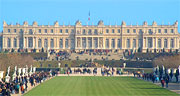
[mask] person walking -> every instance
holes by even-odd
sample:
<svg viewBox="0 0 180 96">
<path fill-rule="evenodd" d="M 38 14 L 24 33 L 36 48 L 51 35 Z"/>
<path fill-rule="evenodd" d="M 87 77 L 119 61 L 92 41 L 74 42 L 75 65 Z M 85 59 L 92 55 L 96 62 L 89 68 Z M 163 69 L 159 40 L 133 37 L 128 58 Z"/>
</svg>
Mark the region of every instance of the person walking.
<svg viewBox="0 0 180 96">
<path fill-rule="evenodd" d="M 164 89 L 164 84 L 165 82 L 163 78 L 161 78 L 161 84 Z"/>
<path fill-rule="evenodd" d="M 166 84 L 166 88 L 168 88 L 169 78 L 168 74 L 165 79 Z"/>
</svg>

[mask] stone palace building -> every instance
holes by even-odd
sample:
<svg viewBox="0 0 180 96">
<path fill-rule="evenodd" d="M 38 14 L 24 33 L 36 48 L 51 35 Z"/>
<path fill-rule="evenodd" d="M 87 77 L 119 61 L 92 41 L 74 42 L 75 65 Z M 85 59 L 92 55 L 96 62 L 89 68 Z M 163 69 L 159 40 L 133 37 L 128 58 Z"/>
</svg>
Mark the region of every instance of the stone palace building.
<svg viewBox="0 0 180 96">
<path fill-rule="evenodd" d="M 43 50 L 67 51 L 73 50 L 78 51 L 94 50 L 98 50 L 105 51 L 103 50 L 122 52 L 126 50 L 132 50 L 136 51 L 140 50 L 143 52 L 147 52 L 147 50 L 151 52 L 161 52 L 162 50 L 166 51 L 179 49 L 180 47 L 179 42 L 180 36 L 178 32 L 178 24 L 177 20 L 173 25 L 159 25 L 155 22 L 152 23 L 152 25 L 148 25 L 146 21 L 141 25 L 127 25 L 123 20 L 121 25 L 105 25 L 101 19 L 97 25 L 82 25 L 79 20 L 73 25 L 60 25 L 57 21 L 52 25 L 39 25 L 35 22 L 31 25 L 28 24 L 28 22 L 24 22 L 23 25 L 18 24 L 14 25 L 10 24 L 9 26 L 4 20 L 3 25 L 3 31 L 1 35 L 2 41 L 2 50 L 15 50 L 13 51 L 21 50 L 25 50 L 25 49 L 29 51 L 36 50 L 36 52 Z"/>
</svg>

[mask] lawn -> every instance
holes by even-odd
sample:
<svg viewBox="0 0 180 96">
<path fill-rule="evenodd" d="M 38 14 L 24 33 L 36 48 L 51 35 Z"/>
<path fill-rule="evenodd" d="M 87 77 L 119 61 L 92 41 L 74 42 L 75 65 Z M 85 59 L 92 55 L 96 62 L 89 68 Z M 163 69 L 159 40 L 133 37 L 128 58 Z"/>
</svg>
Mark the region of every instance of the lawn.
<svg viewBox="0 0 180 96">
<path fill-rule="evenodd" d="M 148 82 L 131 77 L 95 77 L 97 76 L 91 77 L 76 77 L 70 76 L 72 77 L 56 77 L 52 79 L 41 84 L 24 95 L 25 96 L 180 96 L 175 93 L 168 90 L 160 87 L 151 83 L 152 82 Z"/>
</svg>

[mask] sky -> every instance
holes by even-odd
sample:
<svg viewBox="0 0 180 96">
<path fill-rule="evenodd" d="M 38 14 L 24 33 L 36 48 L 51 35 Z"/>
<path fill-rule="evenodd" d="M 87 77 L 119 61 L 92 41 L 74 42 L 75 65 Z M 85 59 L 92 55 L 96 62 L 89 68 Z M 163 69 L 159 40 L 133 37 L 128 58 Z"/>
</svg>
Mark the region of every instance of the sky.
<svg viewBox="0 0 180 96">
<path fill-rule="evenodd" d="M 63 23 L 66 25 L 70 25 L 68 24 L 74 25 L 77 20 L 81 21 L 83 25 L 87 24 L 92 25 L 92 24 L 97 25 L 97 24 L 99 20 L 103 20 L 105 25 L 113 25 L 117 24 L 120 25 L 122 21 L 124 21 L 129 25 L 137 25 L 135 24 L 142 25 L 143 21 L 147 21 L 150 26 L 154 20 L 155 21 L 160 25 L 165 24 L 165 25 L 172 24 L 177 20 L 180 21 L 180 0 L 0 0 L 0 32 L 2 31 L 3 27 L 3 21 L 5 21 L 9 24 L 14 24 L 18 23 L 23 24 L 24 21 L 28 21 L 28 22 L 31 26 L 33 21 L 37 21 L 39 26 L 40 25 L 49 25 L 47 24 L 53 25 L 55 21 L 58 21 L 61 26 Z M 90 21 L 88 21 L 89 13 L 90 11 Z M 180 28 L 178 30 L 180 33 Z M 180 27 L 180 24 L 177 26 Z"/>
</svg>

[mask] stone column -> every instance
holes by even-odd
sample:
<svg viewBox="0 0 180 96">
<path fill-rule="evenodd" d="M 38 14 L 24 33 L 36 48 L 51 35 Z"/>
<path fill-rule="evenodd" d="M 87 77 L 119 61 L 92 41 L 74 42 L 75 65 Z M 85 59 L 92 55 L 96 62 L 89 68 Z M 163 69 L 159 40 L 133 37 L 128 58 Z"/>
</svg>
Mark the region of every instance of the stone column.
<svg viewBox="0 0 180 96">
<path fill-rule="evenodd" d="M 143 38 L 143 49 L 145 49 L 146 44 L 146 40 L 144 36 Z"/>
<path fill-rule="evenodd" d="M 63 49 L 65 49 L 65 42 L 66 38 L 63 38 Z M 77 40 L 77 39 L 76 38 L 76 40 Z M 77 44 L 76 43 L 76 45 L 77 45 Z"/>
<path fill-rule="evenodd" d="M 130 48 L 133 49 L 133 38 L 130 38 Z"/>
<path fill-rule="evenodd" d="M 19 38 L 15 38 L 17 39 L 17 50 L 19 47 Z"/>
<path fill-rule="evenodd" d="M 48 49 L 52 48 L 50 46 L 50 40 L 52 39 L 48 38 L 47 37 L 48 43 L 48 48 L 46 49 Z M 48 51 L 49 51 L 50 50 L 48 50 Z"/>
<path fill-rule="evenodd" d="M 179 38 L 177 38 L 177 49 L 179 49 Z"/>
<path fill-rule="evenodd" d="M 166 39 L 168 40 L 168 49 L 170 49 L 170 38 Z"/>
<path fill-rule="evenodd" d="M 119 49 L 117 47 L 118 42 L 117 44 L 117 40 L 118 41 L 116 37 L 115 39 L 115 49 Z"/>
<path fill-rule="evenodd" d="M 175 37 L 174 39 L 174 49 L 176 49 L 176 47 L 177 41 L 176 43 L 177 39 Z"/>
<path fill-rule="evenodd" d="M 86 49 L 90 49 L 88 47 L 88 37 L 86 37 Z"/>
<path fill-rule="evenodd" d="M 164 38 L 162 38 L 161 41 L 161 46 L 163 50 L 164 47 Z"/>
<path fill-rule="evenodd" d="M 39 38 L 36 38 L 35 41 L 35 48 L 38 49 L 39 49 L 38 44 L 39 46 L 38 42 Z M 42 42 L 41 41 L 41 43 L 42 43 Z"/>
<path fill-rule="evenodd" d="M 82 37 L 80 37 L 80 49 L 82 49 Z"/>
<path fill-rule="evenodd" d="M 103 49 L 106 49 L 106 44 L 105 41 L 106 43 L 106 38 L 104 36 L 103 41 Z"/>
<path fill-rule="evenodd" d="M 46 48 L 44 46 L 44 38 L 41 38 L 42 42 L 42 48 Z"/>
<path fill-rule="evenodd" d="M 25 36 L 23 39 L 23 49 L 27 48 L 26 47 L 27 42 L 27 38 Z"/>
<path fill-rule="evenodd" d="M 109 38 L 109 49 L 113 48 L 112 47 L 111 45 L 112 41 L 112 38 Z"/>
<path fill-rule="evenodd" d="M 127 40 L 126 39 L 128 38 L 123 38 L 124 40 L 123 39 L 124 43 L 124 49 L 128 49 L 126 48 L 127 46 L 126 47 Z"/>
<path fill-rule="evenodd" d="M 35 45 L 36 37 L 33 37 L 33 48 L 35 48 Z"/>
<path fill-rule="evenodd" d="M 57 38 L 56 42 L 57 40 L 57 49 L 61 49 L 60 48 L 59 44 L 60 38 Z"/>
<path fill-rule="evenodd" d="M 28 37 L 26 37 L 26 48 L 28 48 Z"/>
<path fill-rule="evenodd" d="M 136 49 L 138 49 L 138 38 L 136 38 Z"/>
</svg>

